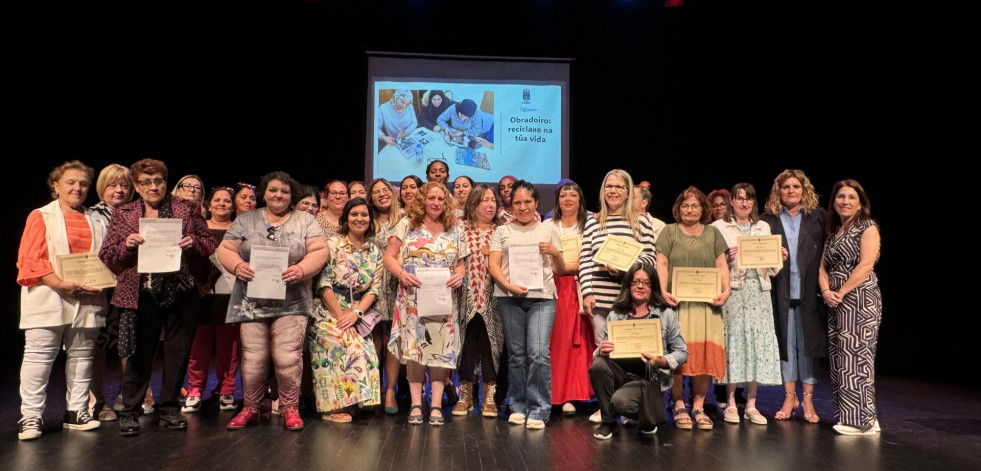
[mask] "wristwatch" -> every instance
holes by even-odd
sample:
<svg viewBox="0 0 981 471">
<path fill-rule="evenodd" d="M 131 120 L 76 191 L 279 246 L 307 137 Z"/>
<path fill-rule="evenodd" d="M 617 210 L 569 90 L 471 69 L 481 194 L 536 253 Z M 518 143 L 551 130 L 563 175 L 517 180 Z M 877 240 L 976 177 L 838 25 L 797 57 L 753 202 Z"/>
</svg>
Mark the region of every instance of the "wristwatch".
<svg viewBox="0 0 981 471">
<path fill-rule="evenodd" d="M 357 308 L 355 308 L 351 310 L 356 313 L 358 317 L 358 318 L 362 318 L 364 314 L 364 312 L 363 311 Z"/>
</svg>

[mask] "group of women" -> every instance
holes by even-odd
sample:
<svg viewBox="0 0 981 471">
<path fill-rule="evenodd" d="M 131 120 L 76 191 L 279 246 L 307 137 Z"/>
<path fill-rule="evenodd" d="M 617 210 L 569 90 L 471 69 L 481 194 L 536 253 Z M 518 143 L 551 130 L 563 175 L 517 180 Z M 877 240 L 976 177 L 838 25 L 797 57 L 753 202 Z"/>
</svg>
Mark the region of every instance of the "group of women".
<svg viewBox="0 0 981 471">
<path fill-rule="evenodd" d="M 694 186 L 682 191 L 671 210 L 676 222 L 662 228 L 633 204 L 634 186 L 630 174 L 615 168 L 604 177 L 598 213 L 588 213 L 580 186 L 567 180 L 556 188 L 553 217 L 543 222 L 538 212 L 540 194 L 534 185 L 511 176 L 501 180 L 498 190 L 461 175 L 450 183 L 447 163 L 436 159 L 427 165 L 427 181 L 408 175 L 397 188 L 383 178 L 366 183 L 331 180 L 321 194 L 280 171 L 263 174 L 258 188 L 246 184 L 205 190 L 202 178 L 190 174 L 179 180 L 172 194 L 166 193 L 167 170 L 163 162 L 147 158 L 98 182 L 101 203 L 86 211 L 84 204 L 94 171 L 76 160 L 54 168 L 48 180 L 55 201 L 31 213 L 20 245 L 18 282 L 23 286 L 21 323 L 26 339 L 21 378 L 21 440 L 41 436 L 45 386 L 58 348 L 64 342 L 69 357 L 66 428 L 88 430 L 99 427 L 87 403 L 97 357 L 96 339 L 105 325 L 108 306 L 105 290 L 66 279 L 58 262 L 63 255 L 93 253 L 117 276 L 111 299 L 119 324 L 118 350 L 126 358 L 120 397 L 120 433 L 135 436 L 157 344 L 165 351 L 158 412 L 160 423 L 174 430 L 187 427 L 181 413 L 200 409 L 211 352 L 215 351 L 219 407 L 234 410 L 235 368 L 241 369 L 243 405 L 226 426 L 234 430 L 259 423 L 263 397 L 273 388 L 285 428 L 301 430 L 300 395 L 310 392 L 324 421 L 350 422 L 360 407 L 384 404 L 385 412 L 397 414 L 396 387 L 403 366 L 409 389 L 408 423 L 424 423 L 428 375 L 428 423 L 444 425 L 443 399 L 458 396 L 451 375 L 458 370 L 460 389 L 453 415 L 466 415 L 479 405 L 483 416 L 496 417 L 504 392 L 510 399 L 509 423 L 542 430 L 555 404 L 574 415 L 575 404 L 597 397 L 597 438 L 609 438 L 619 416 L 634 418 L 644 409 L 641 398 L 619 394 L 633 380 L 646 379 L 605 359 L 616 348 L 607 337 L 606 321 L 656 316 L 662 320 L 665 355 L 645 355 L 658 391 L 670 388 L 676 427 L 712 429 L 704 404 L 711 378 L 728 386 L 724 421 L 739 422 L 734 386 L 744 383 L 748 397 L 743 417 L 754 423 L 767 423 L 755 404 L 757 385 L 784 384 L 787 399 L 774 418 L 789 418 L 800 404 L 795 382 L 804 382 L 804 419 L 818 421 L 812 401 L 817 359 L 829 343 L 838 432 L 852 435 L 878 432 L 871 367 L 882 306 L 873 269 L 880 239 L 864 190 L 854 179 L 836 183 L 827 213 L 819 207 L 812 185 L 798 169 L 779 174 L 761 216 L 752 184 L 739 183 L 732 189 L 724 216 L 710 225 L 709 199 Z M 182 218 L 180 269 L 159 274 L 139 266 L 144 218 Z M 679 301 L 669 288 L 674 267 L 719 268 L 723 290 L 707 302 Z M 737 265 L 736 237 L 782 234 L 783 268 L 743 269 Z M 610 237 L 630 237 L 644 248 L 627 272 L 594 259 Z M 252 295 L 249 282 L 267 275 L 252 255 L 283 257 L 286 268 L 272 277 L 284 287 L 280 296 Z M 683 377 L 692 379 L 691 414 L 683 396 Z M 830 336 L 822 321 L 824 306 L 829 307 Z M 183 409 L 179 401 L 186 372 L 187 386 Z M 141 199 L 129 203 L 134 187 Z"/>
</svg>

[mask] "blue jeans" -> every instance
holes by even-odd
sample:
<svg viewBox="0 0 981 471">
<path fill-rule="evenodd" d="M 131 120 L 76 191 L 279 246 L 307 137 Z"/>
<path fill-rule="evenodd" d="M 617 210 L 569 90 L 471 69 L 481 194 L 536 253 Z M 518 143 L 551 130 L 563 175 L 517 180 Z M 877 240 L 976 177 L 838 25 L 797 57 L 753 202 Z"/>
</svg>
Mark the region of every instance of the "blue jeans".
<svg viewBox="0 0 981 471">
<path fill-rule="evenodd" d="M 497 297 L 499 311 L 509 357 L 509 387 L 510 405 L 513 412 L 525 414 L 528 419 L 548 421 L 551 411 L 551 389 L 550 338 L 555 315 L 555 300 L 512 297 Z"/>
</svg>

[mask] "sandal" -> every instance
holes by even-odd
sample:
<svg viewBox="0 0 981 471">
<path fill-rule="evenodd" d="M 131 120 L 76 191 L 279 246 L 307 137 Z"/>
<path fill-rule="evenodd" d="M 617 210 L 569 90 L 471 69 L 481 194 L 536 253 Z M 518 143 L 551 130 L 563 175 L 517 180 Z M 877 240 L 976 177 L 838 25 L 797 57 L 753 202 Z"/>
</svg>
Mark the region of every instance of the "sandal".
<svg viewBox="0 0 981 471">
<path fill-rule="evenodd" d="M 693 427 L 691 418 L 685 408 L 679 408 L 672 411 L 674 417 L 676 428 L 684 430 L 691 430 Z"/>
<path fill-rule="evenodd" d="M 785 412 L 783 408 L 775 413 L 774 418 L 776 420 L 788 420 L 792 418 L 794 413 L 794 410 L 800 407 L 800 401 L 795 392 L 786 392 L 786 396 L 793 397 L 793 404 L 790 409 L 789 412 Z M 786 406 L 786 399 L 785 404 Z"/>
<path fill-rule="evenodd" d="M 429 424 L 433 426 L 440 426 L 445 423 L 445 419 L 440 408 L 431 408 Z M 432 415 L 438 412 L 439 416 Z"/>
<path fill-rule="evenodd" d="M 820 419 L 816 411 L 809 413 L 806 412 L 807 396 L 813 396 L 813 393 L 804 392 L 803 394 L 805 398 L 804 405 L 801 406 L 804 410 L 803 416 L 805 420 L 809 423 L 819 423 Z M 814 411 L 813 400 L 809 402 L 811 402 L 811 410 Z"/>
<path fill-rule="evenodd" d="M 692 412 L 695 417 L 695 421 L 697 426 L 700 430 L 712 430 L 714 426 L 714 422 L 710 418 L 703 410 L 694 410 L 693 408 Z"/>
<path fill-rule="evenodd" d="M 352 421 L 352 416 L 347 413 L 335 413 L 331 414 L 323 414 L 321 419 L 337 423 L 348 423 Z"/>
<path fill-rule="evenodd" d="M 410 408 L 408 418 L 408 423 L 415 425 L 422 424 L 423 420 L 422 407 L 421 405 L 412 405 Z M 415 411 L 418 410 L 418 414 L 413 414 L 413 411 Z"/>
<path fill-rule="evenodd" d="M 733 406 L 725 407 L 723 418 L 725 422 L 730 423 L 740 423 L 740 419 L 737 407 Z M 747 413 L 748 416 L 748 410 Z"/>
</svg>

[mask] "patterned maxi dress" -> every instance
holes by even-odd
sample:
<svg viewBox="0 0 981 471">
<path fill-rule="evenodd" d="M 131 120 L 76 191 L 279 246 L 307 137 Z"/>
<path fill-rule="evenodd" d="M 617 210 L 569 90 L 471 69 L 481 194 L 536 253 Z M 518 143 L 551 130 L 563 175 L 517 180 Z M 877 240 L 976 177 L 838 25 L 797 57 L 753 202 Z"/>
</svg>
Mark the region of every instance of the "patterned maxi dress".
<svg viewBox="0 0 981 471">
<path fill-rule="evenodd" d="M 336 320 L 324 306 L 318 306 L 308 336 L 316 404 L 318 412 L 330 412 L 358 404 L 367 406 L 380 404 L 380 385 L 379 362 L 373 343 L 349 329 L 341 330 L 336 327 Z M 347 310 L 352 308 L 352 299 L 358 300 L 370 294 L 377 295 L 382 271 L 381 252 L 378 247 L 369 241 L 360 249 L 356 249 L 347 238 L 339 236 L 328 240 L 329 259 L 320 277 L 318 289 L 332 289 L 342 309 Z"/>
<path fill-rule="evenodd" d="M 829 346 L 833 401 L 835 406 L 835 418 L 845 425 L 865 429 L 872 427 L 877 418 L 875 403 L 874 366 L 879 329 L 882 318 L 882 299 L 876 274 L 873 270 L 860 285 L 846 294 L 838 306 L 829 310 Z M 863 233 L 870 227 L 879 225 L 870 219 L 849 226 L 840 236 L 829 236 L 822 259 L 829 278 L 829 288 L 836 291 L 843 285 L 860 261 L 861 239 Z"/>
<path fill-rule="evenodd" d="M 452 310 L 447 317 L 419 317 L 416 305 L 416 289 L 406 287 L 399 284 L 394 312 L 391 338 L 388 345 L 389 351 L 396 355 L 403 364 L 412 361 L 427 366 L 455 369 L 460 350 L 460 335 L 457 327 L 458 291 L 453 291 Z M 458 225 L 435 236 L 422 224 L 416 228 L 409 229 L 410 218 L 404 218 L 399 222 L 393 235 L 402 242 L 401 255 L 403 267 L 410 272 L 416 267 L 446 267 L 451 270 L 463 254 Z"/>
</svg>

